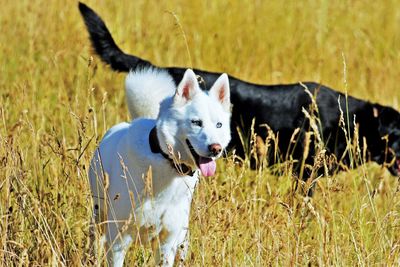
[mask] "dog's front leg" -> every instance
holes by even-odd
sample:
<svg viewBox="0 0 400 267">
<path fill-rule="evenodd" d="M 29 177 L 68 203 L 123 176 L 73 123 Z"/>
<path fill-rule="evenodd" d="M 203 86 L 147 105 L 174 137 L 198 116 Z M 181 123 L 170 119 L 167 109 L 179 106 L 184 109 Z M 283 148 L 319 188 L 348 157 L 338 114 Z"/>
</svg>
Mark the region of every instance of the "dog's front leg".
<svg viewBox="0 0 400 267">
<path fill-rule="evenodd" d="M 153 250 L 155 253 L 155 261 L 158 267 L 159 266 L 173 266 L 177 248 L 173 241 L 172 235 L 164 229 L 163 229 L 158 236 L 157 241 L 155 241 L 159 244 L 155 246 L 153 244 Z"/>
<path fill-rule="evenodd" d="M 185 236 L 184 240 L 178 246 L 177 253 L 175 257 L 175 260 L 178 261 L 178 266 L 183 266 L 183 262 L 184 262 L 187 256 L 189 245 L 189 230 L 187 230 Z"/>
<path fill-rule="evenodd" d="M 179 260 L 185 258 L 187 250 L 188 242 L 186 242 L 187 231 L 187 227 L 179 229 L 175 229 L 175 231 L 169 232 L 165 229 L 161 231 L 158 237 L 158 242 L 160 243 L 159 247 L 155 250 L 156 256 L 156 263 L 160 266 L 173 266 L 175 259 L 177 255 L 177 251 L 182 248 L 183 253 L 181 257 L 179 254 Z"/>
<path fill-rule="evenodd" d="M 122 267 L 123 265 L 125 256 L 129 247 L 133 240 L 131 236 L 127 234 L 125 234 L 116 238 L 109 248 L 107 248 L 107 256 L 108 266 L 111 267 Z"/>
</svg>

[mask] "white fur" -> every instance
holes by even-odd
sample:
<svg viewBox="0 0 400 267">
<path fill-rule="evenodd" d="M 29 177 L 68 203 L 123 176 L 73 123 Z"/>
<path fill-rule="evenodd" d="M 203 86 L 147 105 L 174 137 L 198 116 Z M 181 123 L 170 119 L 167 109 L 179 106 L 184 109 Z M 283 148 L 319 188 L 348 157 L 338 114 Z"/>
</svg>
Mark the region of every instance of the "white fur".
<svg viewBox="0 0 400 267">
<path fill-rule="evenodd" d="M 217 97 L 219 90 L 224 90 L 229 97 L 229 84 L 226 75 L 222 75 L 211 89 L 209 95 L 200 90 L 193 72 L 188 69 L 174 96 L 168 97 L 161 102 L 160 111 L 157 120 L 141 118 L 134 120 L 130 123 L 121 123 L 111 128 L 105 135 L 93 157 L 89 173 L 95 208 L 95 215 L 97 222 L 106 221 L 106 238 L 110 251 L 108 255 L 109 264 L 122 267 L 125 254 L 132 241 L 139 240 L 144 244 L 148 242 L 158 244 L 156 251 L 156 262 L 164 266 L 172 266 L 178 249 L 181 244 L 187 245 L 189 214 L 193 192 L 199 177 L 199 170 L 192 176 L 180 175 L 160 153 L 152 153 L 149 144 L 149 134 L 152 128 L 156 126 L 161 149 L 165 152 L 171 147 L 175 156 L 196 170 L 198 168 L 186 143 L 188 138 L 198 155 L 210 157 L 209 144 L 218 143 L 225 149 L 230 140 L 230 112 L 225 107 L 229 98 L 221 100 Z M 161 81 L 167 81 L 165 74 L 149 69 L 134 73 L 130 73 L 127 82 L 131 89 L 142 88 L 141 84 L 155 88 L 161 88 Z M 202 120 L 203 127 L 193 124 L 192 120 Z M 145 177 L 151 165 L 151 177 Z M 222 123 L 222 127 L 216 127 L 216 123 Z M 170 82 L 166 82 L 169 91 Z M 105 191 L 104 184 L 109 184 Z M 221 157 L 220 153 L 213 158 Z M 185 256 L 185 248 L 181 257 Z"/>
<path fill-rule="evenodd" d="M 168 97 L 171 97 L 175 93 L 176 87 L 175 83 L 167 71 L 161 69 L 151 68 L 143 69 L 134 72 L 130 71 L 125 80 L 126 96 L 129 111 L 133 119 L 134 118 L 143 117 L 156 119 L 159 112 L 159 105 L 161 101 Z"/>
</svg>

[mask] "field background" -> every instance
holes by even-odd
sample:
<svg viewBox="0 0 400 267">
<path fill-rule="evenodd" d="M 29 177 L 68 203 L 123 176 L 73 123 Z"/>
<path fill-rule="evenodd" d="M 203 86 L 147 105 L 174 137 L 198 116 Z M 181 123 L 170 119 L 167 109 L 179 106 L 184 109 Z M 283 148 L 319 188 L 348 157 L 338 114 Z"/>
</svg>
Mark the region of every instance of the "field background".
<svg viewBox="0 0 400 267">
<path fill-rule="evenodd" d="M 0 266 L 63 266 L 98 265 L 95 259 L 100 253 L 89 239 L 91 200 L 87 180 L 87 169 L 91 155 L 106 129 L 118 122 L 129 120 L 123 89 L 124 74 L 115 73 L 101 63 L 92 51 L 88 36 L 75 1 L 2 1 L 0 14 Z M 114 1 L 86 1 L 103 17 L 117 42 L 123 50 L 140 56 L 162 66 L 182 66 L 227 72 L 241 79 L 259 83 L 288 83 L 302 81 L 317 81 L 360 98 L 399 108 L 400 48 L 400 2 L 394 0 L 376 1 L 159 1 L 133 0 Z M 246 163 L 239 167 L 229 159 L 219 161 L 217 177 L 202 179 L 196 191 L 191 217 L 191 241 L 186 266 L 299 266 L 334 265 L 343 266 L 400 265 L 400 197 L 398 180 L 376 164 L 369 164 L 319 181 L 313 200 L 306 200 L 300 192 L 293 192 L 293 179 L 289 174 L 278 177 L 271 174 L 273 167 L 251 172 Z M 154 265 L 148 250 L 135 246 L 129 252 L 127 262 L 141 266 Z"/>
</svg>

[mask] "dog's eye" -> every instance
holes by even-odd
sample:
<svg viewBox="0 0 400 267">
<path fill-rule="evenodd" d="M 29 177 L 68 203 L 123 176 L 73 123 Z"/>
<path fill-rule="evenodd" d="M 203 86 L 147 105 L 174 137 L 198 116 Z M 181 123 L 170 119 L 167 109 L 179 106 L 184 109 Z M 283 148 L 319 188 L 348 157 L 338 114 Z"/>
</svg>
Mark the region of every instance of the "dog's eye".
<svg viewBox="0 0 400 267">
<path fill-rule="evenodd" d="M 191 120 L 191 123 L 199 127 L 202 127 L 203 125 L 203 124 L 202 120 Z"/>
<path fill-rule="evenodd" d="M 221 128 L 222 127 L 222 123 L 220 122 L 219 121 L 216 125 L 217 128 Z"/>
</svg>

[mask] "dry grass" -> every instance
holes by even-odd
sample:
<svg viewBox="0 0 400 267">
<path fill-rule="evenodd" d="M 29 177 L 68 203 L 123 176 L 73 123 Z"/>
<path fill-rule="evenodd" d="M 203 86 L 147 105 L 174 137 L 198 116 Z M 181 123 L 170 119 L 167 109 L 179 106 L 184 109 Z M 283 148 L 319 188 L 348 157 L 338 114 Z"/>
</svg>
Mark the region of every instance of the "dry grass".
<svg viewBox="0 0 400 267">
<path fill-rule="evenodd" d="M 107 128 L 116 123 L 128 119 L 123 90 L 123 74 L 113 73 L 93 56 L 84 26 L 75 1 L 3 1 L 0 13 L 0 266 L 68 266 L 93 265 L 97 253 L 89 237 L 91 200 L 87 179 L 87 167 L 94 148 Z M 240 1 L 143 1 L 107 1 L 86 2 L 103 16 L 117 41 L 124 49 L 164 66 L 180 65 L 228 72 L 243 79 L 265 83 L 296 82 L 300 80 L 315 80 L 344 91 L 343 54 L 347 65 L 346 79 L 349 93 L 362 98 L 399 108 L 398 78 L 400 74 L 400 4 L 395 0 L 375 1 L 255 1 L 251 3 Z M 219 161 L 217 177 L 202 179 L 196 191 L 191 218 L 191 240 L 187 266 L 252 266 L 337 265 L 341 266 L 400 265 L 400 197 L 398 181 L 379 166 L 370 164 L 318 181 L 316 196 L 309 201 L 293 189 L 293 180 L 288 169 L 283 176 L 273 176 L 274 167 L 251 172 L 245 165 L 239 166 L 229 159 Z M 139 248 L 130 250 L 128 261 L 140 265 L 151 264 L 146 252 Z M 186 34 L 190 58 L 184 40 L 173 16 L 167 10 L 176 14 Z"/>
</svg>

